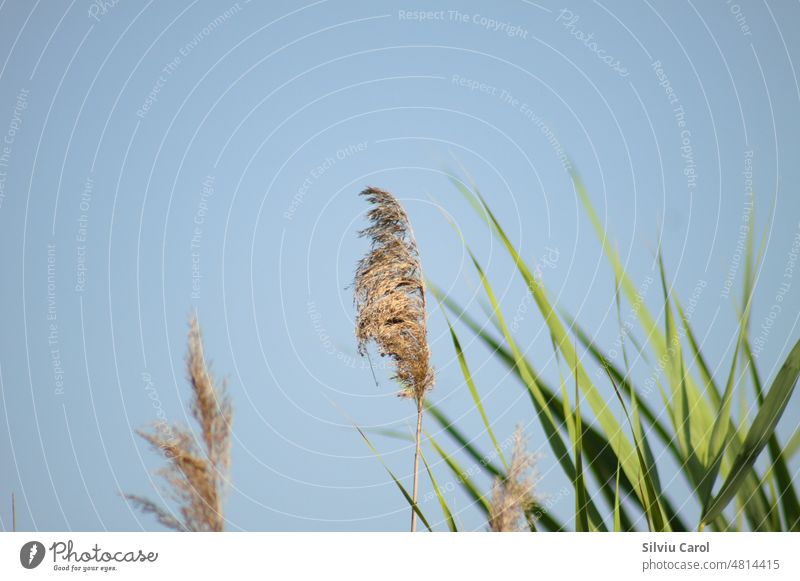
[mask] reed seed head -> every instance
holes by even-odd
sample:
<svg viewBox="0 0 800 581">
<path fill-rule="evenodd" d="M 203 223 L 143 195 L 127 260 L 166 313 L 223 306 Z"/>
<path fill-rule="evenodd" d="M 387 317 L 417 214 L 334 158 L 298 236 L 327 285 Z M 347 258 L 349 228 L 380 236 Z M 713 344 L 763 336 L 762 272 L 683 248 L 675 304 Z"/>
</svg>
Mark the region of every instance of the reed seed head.
<svg viewBox="0 0 800 581">
<path fill-rule="evenodd" d="M 489 521 L 489 527 L 492 532 L 518 532 L 530 530 L 528 523 L 528 514 L 535 502 L 534 488 L 538 478 L 534 468 L 536 458 L 527 452 L 524 434 L 522 427 L 518 426 L 514 434 L 514 444 L 511 462 L 506 478 L 497 478 L 492 489 L 492 499 L 490 504 Z"/>
<path fill-rule="evenodd" d="M 420 406 L 426 392 L 434 385 L 434 373 L 430 363 L 430 353 L 427 341 L 425 288 L 419 253 L 408 216 L 393 194 L 376 188 L 370 187 L 360 193 L 372 204 L 367 216 L 371 224 L 359 234 L 371 240 L 371 248 L 367 255 L 359 261 L 355 277 L 356 333 L 360 355 L 366 354 L 369 342 L 374 340 L 381 355 L 391 358 L 395 366 L 395 377 L 402 386 L 401 395 L 415 398 Z"/>
<path fill-rule="evenodd" d="M 192 317 L 188 337 L 187 376 L 192 388 L 191 411 L 200 431 L 199 441 L 190 429 L 176 425 L 157 424 L 152 431 L 137 431 L 168 463 L 156 473 L 163 478 L 166 495 L 180 507 L 181 519 L 148 499 L 134 495 L 125 495 L 143 512 L 153 514 L 166 527 L 174 530 L 216 532 L 224 530 L 223 502 L 230 462 L 230 447 L 232 410 L 225 383 L 218 389 L 208 369 L 204 355 L 201 333 L 197 318 Z"/>
</svg>

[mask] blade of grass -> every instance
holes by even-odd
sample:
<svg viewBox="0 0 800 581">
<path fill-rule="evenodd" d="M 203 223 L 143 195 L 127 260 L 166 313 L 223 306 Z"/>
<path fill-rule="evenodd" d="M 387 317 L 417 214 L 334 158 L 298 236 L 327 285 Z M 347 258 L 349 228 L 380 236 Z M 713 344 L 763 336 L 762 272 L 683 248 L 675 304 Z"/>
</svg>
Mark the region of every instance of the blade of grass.
<svg viewBox="0 0 800 581">
<path fill-rule="evenodd" d="M 380 435 L 386 437 L 413 442 L 414 442 L 414 437 L 406 432 L 404 431 L 391 429 L 381 428 L 363 428 L 363 431 Z"/>
<path fill-rule="evenodd" d="M 486 457 L 480 453 L 467 439 L 461 431 L 448 419 L 446 415 L 433 404 L 426 402 L 426 409 L 436 421 L 461 446 L 461 450 L 467 453 L 486 473 L 490 478 L 505 478 L 505 474 Z M 531 508 L 531 513 L 536 515 L 536 519 L 546 531 L 559 532 L 565 530 L 564 526 L 555 518 L 541 504 L 535 503 Z M 387 430 L 375 431 L 386 436 L 413 442 L 414 438 L 406 433 Z"/>
<path fill-rule="evenodd" d="M 667 409 L 671 410 L 676 430 L 683 447 L 686 458 L 681 465 L 688 476 L 698 494 L 701 506 L 705 506 L 717 474 L 724 462 L 724 457 L 715 457 L 712 449 L 711 438 L 715 428 L 721 433 L 721 428 L 734 425 L 730 413 L 730 406 L 727 410 L 719 408 L 724 403 L 720 399 L 709 373 L 705 374 L 707 378 L 706 398 L 694 387 L 690 377 L 685 372 L 682 349 L 671 314 L 671 302 L 676 301 L 672 293 L 668 293 L 663 265 L 663 258 L 660 252 L 658 256 L 660 276 L 665 299 L 666 334 L 669 345 L 667 352 L 668 356 L 673 359 L 676 351 L 680 362 L 680 381 L 677 401 L 687 400 L 671 407 L 666 403 Z M 745 505 L 751 522 L 764 522 L 768 505 L 765 493 L 760 487 L 758 474 L 751 468 L 750 473 L 746 476 L 748 483 L 747 489 L 751 495 L 755 495 L 755 502 L 749 502 Z M 686 329 L 691 330 L 687 319 L 678 305 Z M 722 527 L 725 519 L 719 514 L 714 522 Z M 717 408 L 714 415 L 709 408 L 709 403 Z M 697 355 L 701 351 L 694 340 Z M 674 378 L 670 376 L 670 384 L 674 383 Z M 692 434 L 687 441 L 687 434 Z M 735 432 L 735 426 L 730 429 Z"/>
<path fill-rule="evenodd" d="M 622 528 L 620 514 L 620 492 L 619 485 L 620 467 L 618 463 L 617 468 L 614 507 L 614 532 L 621 532 Z"/>
<path fill-rule="evenodd" d="M 374 446 L 360 427 L 354 424 L 359 433 L 365 441 L 370 449 L 383 466 L 405 498 L 409 505 L 430 532 L 433 532 L 427 520 L 419 508 L 405 488 L 386 464 Z"/>
<path fill-rule="evenodd" d="M 466 382 L 472 398 L 475 405 L 478 410 L 485 428 L 491 440 L 495 450 L 503 465 L 506 471 L 508 470 L 508 465 L 498 442 L 493 431 L 470 371 L 459 340 L 447 316 L 445 309 L 442 309 L 450 334 L 451 338 L 459 363 L 462 374 Z"/>
<path fill-rule="evenodd" d="M 565 319 L 579 341 L 600 366 L 612 375 L 617 384 L 622 387 L 625 394 L 629 400 L 634 392 L 634 387 L 619 368 L 599 349 L 595 343 L 575 320 L 569 314 L 564 313 Z M 651 426 L 661 441 L 679 463 L 684 459 L 681 452 L 675 444 L 673 437 L 667 430 L 651 407 L 640 399 L 639 402 L 640 410 L 645 419 Z"/>
<path fill-rule="evenodd" d="M 786 452 L 782 451 L 777 437 L 774 433 L 769 436 L 768 449 L 779 493 L 780 504 L 783 510 L 783 515 L 786 522 L 786 530 L 793 531 L 800 531 L 800 502 L 792 482 L 792 476 L 786 463 L 791 456 Z M 744 354 L 751 376 L 758 403 L 762 406 L 764 399 L 762 385 L 754 357 L 746 334 L 743 338 Z"/>
<path fill-rule="evenodd" d="M 736 345 L 729 374 L 720 407 L 719 415 L 720 421 L 715 422 L 712 431 L 710 442 L 709 455 L 709 459 L 715 458 L 722 453 L 729 428 L 731 422 L 727 421 L 731 416 L 731 412 L 736 369 L 741 342 L 741 337 Z"/>
<path fill-rule="evenodd" d="M 787 459 L 792 459 L 797 453 L 800 449 L 800 427 L 797 427 L 790 438 L 785 448 L 785 455 Z"/>
<path fill-rule="evenodd" d="M 640 442 L 643 435 L 638 414 L 637 398 L 632 399 L 632 408 L 633 418 L 628 412 L 626 404 L 618 387 L 609 373 L 608 377 L 611 381 L 615 393 L 631 426 L 632 435 L 637 456 L 639 462 L 641 478 L 640 485 L 643 481 L 644 489 L 639 491 L 647 503 L 645 511 L 652 532 L 670 531 L 670 527 L 665 518 L 659 499 L 661 495 L 660 490 L 656 489 L 651 476 L 651 472 L 656 465 L 650 465 L 643 454 Z"/>
<path fill-rule="evenodd" d="M 443 459 L 459 482 L 464 488 L 467 493 L 481 510 L 488 516 L 490 508 L 489 502 L 480 492 L 478 487 L 470 478 L 468 472 L 462 469 L 456 461 L 442 449 L 432 436 L 426 431 L 426 436 L 438 454 Z"/>
<path fill-rule="evenodd" d="M 571 175 L 574 187 L 583 206 L 589 217 L 596 234 L 620 284 L 629 302 L 633 304 L 637 302 L 638 291 L 624 269 L 618 255 L 611 246 L 602 223 L 594 208 L 584 187 L 576 172 Z M 652 315 L 642 301 L 637 313 L 640 323 L 645 332 L 645 343 L 653 346 L 656 359 L 660 359 L 666 349 L 666 340 L 661 334 Z"/>
<path fill-rule="evenodd" d="M 736 346 L 732 360 L 731 366 L 721 404 L 720 421 L 715 423 L 712 432 L 707 462 L 701 479 L 695 483 L 701 506 L 706 506 L 708 502 L 719 472 L 724 454 L 729 423 L 726 419 L 730 417 L 730 410 L 735 380 L 738 353 L 740 345 L 740 340 Z"/>
<path fill-rule="evenodd" d="M 623 373 L 607 358 L 574 320 L 566 313 L 565 318 L 580 342 L 606 372 L 610 373 L 617 385 L 622 387 L 629 401 L 636 397 L 634 388 Z M 649 406 L 639 398 L 637 402 L 639 410 L 679 465 L 683 465 L 685 460 L 674 439 L 666 429 Z M 666 514 L 671 527 L 675 531 L 687 531 L 686 526 L 667 498 L 662 497 L 662 507 Z M 653 456 L 648 440 L 645 436 L 641 442 L 645 459 L 651 467 L 651 472 L 657 488 L 661 487 Z M 627 483 L 623 472 L 623 484 Z"/>
<path fill-rule="evenodd" d="M 426 460 L 424 453 L 421 451 L 421 457 L 438 500 L 450 532 L 458 532 L 458 530 L 451 511 L 443 496 L 436 480 Z"/>
<path fill-rule="evenodd" d="M 800 341 L 798 341 L 788 356 L 764 399 L 764 403 L 760 408 L 734 461 L 728 476 L 718 493 L 705 508 L 702 520 L 707 523 L 724 509 L 736 493 L 760 453 L 766 445 L 785 409 L 792 394 L 800 372 Z"/>
<path fill-rule="evenodd" d="M 617 320 L 619 340 L 623 356 L 623 360 L 626 371 L 626 377 L 628 377 L 630 373 L 630 365 L 627 353 L 626 342 L 627 333 L 626 328 L 623 323 L 620 290 L 620 280 L 615 276 L 614 294 Z"/>
<path fill-rule="evenodd" d="M 669 339 L 661 333 L 653 316 L 643 301 L 639 300 L 638 291 L 623 267 L 619 256 L 612 247 L 601 221 L 591 202 L 587 193 L 577 173 L 573 171 L 571 175 L 574 187 L 583 206 L 589 217 L 598 238 L 626 297 L 631 304 L 638 304 L 639 308 L 635 311 L 645 335 L 645 343 L 651 347 L 657 361 L 667 361 L 670 356 L 667 352 Z M 702 422 L 710 426 L 713 421 L 713 416 L 710 410 L 701 405 L 698 416 Z M 699 392 L 692 378 L 687 377 L 687 391 L 692 399 L 699 398 Z M 694 402 L 690 402 L 690 409 L 694 408 Z"/>
<path fill-rule="evenodd" d="M 631 403 L 633 421 L 632 422 L 632 430 L 635 447 L 641 468 L 642 478 L 649 503 L 646 511 L 652 525 L 651 530 L 657 532 L 666 532 L 670 531 L 669 519 L 666 514 L 661 499 L 663 495 L 660 486 L 656 484 L 657 476 L 657 468 L 650 450 L 640 421 L 638 400 L 634 397 Z M 615 385 L 615 391 L 620 399 L 621 394 Z"/>
<path fill-rule="evenodd" d="M 490 477 L 500 477 L 504 476 L 503 470 L 492 462 L 490 458 L 479 451 L 471 442 L 437 406 L 430 402 L 426 402 L 426 408 L 439 425 L 457 442 L 461 449 L 484 469 Z"/>
<path fill-rule="evenodd" d="M 706 389 L 706 394 L 712 404 L 715 408 L 719 408 L 721 402 L 721 398 L 714 381 L 709 367 L 702 353 L 694 332 L 685 313 L 677 296 L 673 296 L 673 301 L 675 304 L 680 318 L 692 353 L 693 359 L 692 363 L 696 363 Z"/>
<path fill-rule="evenodd" d="M 574 439 L 574 448 L 576 472 L 574 486 L 576 493 L 576 513 L 575 520 L 576 532 L 590 532 L 590 521 L 588 512 L 586 487 L 583 475 L 582 462 L 582 429 L 580 410 L 580 396 L 578 375 L 576 369 L 575 376 L 575 402 L 574 425 L 575 434 Z"/>
<path fill-rule="evenodd" d="M 710 403 L 715 409 L 719 410 L 722 405 L 722 397 L 710 370 L 703 356 L 694 332 L 677 297 L 672 297 L 681 318 L 693 355 L 693 363 L 697 364 L 706 389 L 705 393 Z M 747 514 L 748 521 L 754 528 L 759 522 L 764 522 L 768 506 L 766 494 L 758 484 L 760 477 L 752 466 L 747 476 L 748 486 L 741 488 L 746 495 L 746 501 L 742 505 Z M 740 426 L 737 426 L 732 417 L 729 417 L 729 431 L 733 434 L 731 442 L 726 448 L 726 456 L 733 460 L 737 448 L 744 440 L 745 433 L 741 433 Z M 723 458 L 716 458 L 712 456 L 706 460 L 709 466 L 714 466 L 718 462 L 717 468 L 710 472 L 718 474 L 723 464 Z M 704 482 L 699 488 L 704 494 L 706 485 L 713 487 L 713 484 L 708 484 L 704 475 Z M 747 350 L 748 342 L 746 335 L 742 339 L 742 346 Z M 718 411 L 718 416 L 723 418 Z"/>
<path fill-rule="evenodd" d="M 628 478 L 633 482 L 639 481 L 639 468 L 634 450 L 627 438 L 613 438 L 622 429 L 605 401 L 593 384 L 582 366 L 563 326 L 546 296 L 544 291 L 505 234 L 483 197 L 476 190 L 475 194 L 492 224 L 493 230 L 499 237 L 523 278 L 550 332 L 555 339 L 568 365 L 577 368 L 581 387 L 592 411 L 605 434 L 615 453 L 620 460 Z M 514 356 L 522 372 L 526 367 L 519 365 L 519 357 Z"/>
<path fill-rule="evenodd" d="M 672 400 L 671 404 L 675 425 L 675 431 L 685 457 L 704 458 L 708 451 L 708 443 L 714 420 L 707 402 L 690 381 L 683 368 L 683 360 L 682 345 L 672 311 L 672 292 L 668 287 L 663 260 L 663 255 L 659 249 L 657 258 L 664 302 L 665 337 L 667 338 L 666 361 L 667 378 L 671 388 Z M 691 433 L 694 440 L 686 441 L 685 435 Z M 683 429 L 687 421 L 690 429 Z M 687 400 L 685 406 L 683 400 L 684 396 Z"/>
<path fill-rule="evenodd" d="M 520 349 L 511 335 L 503 316 L 493 290 L 482 268 L 474 255 L 467 247 L 470 256 L 495 314 L 497 321 L 514 357 L 515 368 L 519 371 L 520 376 L 531 394 L 533 402 L 549 443 L 557 460 L 572 482 L 575 478 L 575 467 L 571 461 L 570 456 L 558 430 L 558 425 L 555 420 L 548 402 L 535 379 L 530 372 Z M 588 507 L 592 514 L 593 521 L 597 523 L 598 528 L 604 528 L 600 514 L 593 502 L 589 498 Z"/>
<path fill-rule="evenodd" d="M 690 446 L 688 450 L 684 464 L 685 470 L 688 474 L 692 483 L 696 490 L 701 491 L 704 479 L 707 473 L 705 468 L 695 452 L 694 448 Z M 681 355 L 680 361 L 681 377 L 681 398 L 683 409 L 682 418 L 688 418 L 690 414 L 688 407 L 688 398 L 686 389 L 684 361 Z M 685 439 L 688 443 L 692 441 L 691 428 L 691 422 L 684 420 L 682 424 L 685 434 Z M 700 496 L 700 505 L 704 505 L 704 497 L 702 492 L 699 492 Z"/>
<path fill-rule="evenodd" d="M 590 424 L 584 427 L 584 446 L 589 469 L 595 476 L 601 488 L 602 493 L 609 503 L 613 503 L 614 491 L 612 484 L 615 476 L 613 467 L 617 464 L 618 458 L 605 437 Z M 524 385 L 521 375 L 509 350 L 501 344 L 450 297 L 445 297 L 434 284 L 429 283 L 429 289 L 441 299 L 443 304 L 481 340 L 501 362 L 507 366 Z M 538 374 L 526 358 L 525 364 L 530 374 L 536 381 L 545 398 L 550 404 L 550 410 L 562 426 L 566 426 L 563 402 Z M 624 495 L 630 494 L 635 503 L 643 509 L 641 501 L 629 479 L 623 471 L 620 482 Z M 674 531 L 687 531 L 686 526 L 680 519 L 665 498 L 664 506 L 668 513 Z M 628 515 L 626 508 L 622 505 L 622 523 L 625 530 L 634 530 L 631 518 Z M 528 392 L 531 402 L 536 405 L 532 395 Z"/>
</svg>

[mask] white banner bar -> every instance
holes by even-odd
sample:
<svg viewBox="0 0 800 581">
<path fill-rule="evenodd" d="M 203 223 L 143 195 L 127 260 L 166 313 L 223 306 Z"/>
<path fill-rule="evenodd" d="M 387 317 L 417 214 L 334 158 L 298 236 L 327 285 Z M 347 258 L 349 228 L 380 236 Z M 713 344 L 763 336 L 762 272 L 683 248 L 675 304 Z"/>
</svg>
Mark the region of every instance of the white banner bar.
<svg viewBox="0 0 800 581">
<path fill-rule="evenodd" d="M 458 534 L 356 533 L 53 533 L 0 533 L 0 581 L 34 579 L 192 580 L 219 579 L 223 581 L 240 581 L 245 579 L 362 580 L 376 581 L 456 578 L 494 580 L 518 578 L 574 579 L 583 574 L 589 579 L 771 579 L 800 579 L 800 533 L 735 533 L 605 534 L 550 533 L 522 534 L 462 533 Z"/>
</svg>

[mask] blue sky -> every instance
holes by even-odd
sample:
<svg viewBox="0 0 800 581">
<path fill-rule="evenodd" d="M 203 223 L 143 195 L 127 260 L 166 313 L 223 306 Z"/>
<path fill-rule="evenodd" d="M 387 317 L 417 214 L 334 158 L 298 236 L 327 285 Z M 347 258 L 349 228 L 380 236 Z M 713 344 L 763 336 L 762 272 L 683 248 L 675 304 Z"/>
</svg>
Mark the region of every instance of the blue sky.
<svg viewBox="0 0 800 581">
<path fill-rule="evenodd" d="M 7 2 L 0 4 L 0 238 L 5 258 L 0 296 L 0 466 L 0 520 L 9 529 L 11 492 L 16 494 L 19 529 L 156 530 L 154 519 L 136 513 L 120 497 L 121 491 L 158 497 L 151 473 L 160 461 L 133 432 L 161 418 L 187 423 L 184 358 L 187 317 L 197 311 L 216 375 L 227 378 L 235 410 L 233 465 L 227 516 L 230 530 L 404 530 L 409 517 L 404 499 L 351 426 L 408 431 L 414 406 L 397 399 L 387 370 L 377 365 L 378 386 L 355 350 L 351 285 L 356 261 L 363 253 L 364 202 L 356 194 L 368 184 L 391 190 L 407 205 L 428 277 L 484 321 L 478 280 L 448 219 L 454 222 L 479 256 L 529 357 L 552 383 L 559 375 L 547 334 L 507 256 L 447 178 L 450 171 L 474 179 L 526 259 L 537 262 L 553 300 L 571 312 L 606 346 L 617 336 L 613 277 L 565 169 L 577 169 L 644 300 L 657 314 L 662 300 L 652 257 L 660 243 L 671 285 L 685 303 L 695 294 L 693 321 L 717 373 L 728 370 L 743 268 L 741 228 L 749 224 L 768 234 L 753 307 L 754 335 L 761 336 L 760 372 L 771 378 L 799 334 L 800 270 L 792 258 L 800 231 L 798 147 L 800 91 L 795 68 L 800 49 L 788 29 L 800 16 L 797 4 L 713 2 L 439 3 L 269 2 Z M 540 451 L 541 493 L 553 499 L 553 513 L 569 521 L 573 502 L 520 384 L 457 323 L 479 389 L 501 440 L 523 423 L 532 449 Z M 459 371 L 443 315 L 432 301 L 429 331 L 438 384 L 431 396 L 487 452 L 491 447 Z M 440 462 L 433 467 L 463 528 L 481 530 L 486 523 Z M 374 434 L 374 441 L 395 473 L 410 483 L 412 450 L 408 443 Z M 792 434 L 800 416 L 795 395 L 778 432 L 784 440 Z M 458 448 L 429 421 L 428 428 L 453 452 Z M 439 515 L 436 500 L 425 500 L 423 510 Z M 676 479 L 670 493 L 681 499 L 684 484 Z"/>
</svg>

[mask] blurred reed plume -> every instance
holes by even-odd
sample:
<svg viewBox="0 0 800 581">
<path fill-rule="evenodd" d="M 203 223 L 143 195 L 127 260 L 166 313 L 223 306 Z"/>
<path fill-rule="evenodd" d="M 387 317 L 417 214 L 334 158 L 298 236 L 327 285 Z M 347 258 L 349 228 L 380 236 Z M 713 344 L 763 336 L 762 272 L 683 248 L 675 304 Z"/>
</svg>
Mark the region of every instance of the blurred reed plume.
<svg viewBox="0 0 800 581">
<path fill-rule="evenodd" d="M 201 332 L 196 316 L 192 316 L 188 336 L 187 373 L 192 389 L 191 412 L 199 427 L 200 442 L 191 429 L 177 425 L 156 424 L 151 432 L 137 431 L 168 463 L 156 473 L 162 477 L 166 495 L 180 507 L 180 518 L 148 499 L 134 495 L 126 495 L 142 512 L 154 514 L 165 527 L 179 531 L 220 532 L 224 530 L 223 500 L 230 464 L 230 445 L 232 410 L 225 382 L 218 389 L 205 361 Z"/>
<path fill-rule="evenodd" d="M 508 472 L 505 478 L 498 477 L 494 482 L 489 512 L 489 527 L 491 532 L 519 532 L 531 530 L 528 520 L 528 515 L 535 503 L 534 488 L 537 478 L 534 470 L 535 458 L 526 449 L 524 433 L 521 426 L 518 426 L 514 434 L 514 444 L 511 461 Z"/>
<path fill-rule="evenodd" d="M 417 498 L 420 446 L 424 397 L 435 381 L 427 342 L 425 289 L 419 253 L 408 216 L 397 200 L 389 192 L 370 187 L 360 193 L 373 205 L 367 215 L 371 225 L 359 233 L 371 241 L 370 251 L 358 264 L 355 277 L 356 333 L 360 355 L 366 355 L 369 341 L 375 342 L 381 355 L 390 357 L 395 367 L 395 378 L 402 386 L 401 396 L 414 398 L 417 408 L 417 420 L 413 491 L 412 498 L 415 505 Z M 411 531 L 416 530 L 416 514 L 412 507 Z"/>
</svg>

